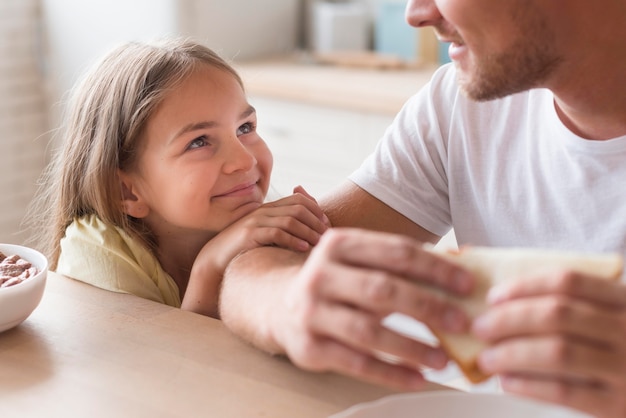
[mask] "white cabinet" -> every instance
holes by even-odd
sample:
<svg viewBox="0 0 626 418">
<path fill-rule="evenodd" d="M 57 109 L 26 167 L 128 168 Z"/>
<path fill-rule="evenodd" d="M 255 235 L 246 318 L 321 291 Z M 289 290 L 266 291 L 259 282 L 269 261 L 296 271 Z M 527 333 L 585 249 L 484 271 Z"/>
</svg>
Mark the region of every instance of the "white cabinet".
<svg viewBox="0 0 626 418">
<path fill-rule="evenodd" d="M 249 101 L 257 110 L 259 133 L 268 144 L 274 156 L 274 169 L 272 177 L 272 190 L 280 196 L 288 195 L 296 185 L 301 185 L 315 197 L 320 197 L 345 179 L 374 149 L 377 142 L 394 117 L 388 115 L 346 110 L 301 102 L 257 96 L 250 96 Z"/>
</svg>

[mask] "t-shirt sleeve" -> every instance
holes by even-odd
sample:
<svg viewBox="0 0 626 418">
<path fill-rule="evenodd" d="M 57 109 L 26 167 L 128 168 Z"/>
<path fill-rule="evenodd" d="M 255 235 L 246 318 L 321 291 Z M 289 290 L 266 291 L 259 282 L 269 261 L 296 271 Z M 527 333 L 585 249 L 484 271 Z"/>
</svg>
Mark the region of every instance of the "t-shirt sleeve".
<svg viewBox="0 0 626 418">
<path fill-rule="evenodd" d="M 114 228 L 107 229 L 97 228 L 88 225 L 75 222 L 67 228 L 65 237 L 61 240 L 61 251 L 56 272 L 61 274 L 110 291 L 132 294 L 150 300 L 171 305 L 181 305 L 173 289 L 160 289 L 158 281 L 153 280 L 157 268 L 156 261 L 147 263 L 145 259 L 137 260 L 137 251 L 132 250 L 125 239 L 118 234 Z M 150 273 L 145 269 L 156 270 Z M 165 297 L 171 293 L 171 297 Z"/>
<path fill-rule="evenodd" d="M 379 142 L 375 150 L 349 178 L 354 183 L 378 199 L 432 233 L 442 236 L 450 229 L 451 221 L 447 174 L 447 138 L 449 126 L 449 116 L 452 112 L 458 90 L 456 86 L 454 68 L 449 63 L 436 71 L 430 82 L 408 101 L 396 117 Z"/>
</svg>

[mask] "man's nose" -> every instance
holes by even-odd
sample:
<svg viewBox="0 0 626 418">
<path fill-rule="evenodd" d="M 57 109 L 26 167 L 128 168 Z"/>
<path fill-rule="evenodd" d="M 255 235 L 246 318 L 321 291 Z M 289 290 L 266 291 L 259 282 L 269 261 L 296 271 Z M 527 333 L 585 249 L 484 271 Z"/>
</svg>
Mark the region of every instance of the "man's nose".
<svg viewBox="0 0 626 418">
<path fill-rule="evenodd" d="M 435 26 L 440 23 L 443 18 L 439 11 L 438 7 L 436 5 L 434 0 L 408 0 L 405 11 L 405 16 L 407 23 L 414 27 Z"/>
</svg>

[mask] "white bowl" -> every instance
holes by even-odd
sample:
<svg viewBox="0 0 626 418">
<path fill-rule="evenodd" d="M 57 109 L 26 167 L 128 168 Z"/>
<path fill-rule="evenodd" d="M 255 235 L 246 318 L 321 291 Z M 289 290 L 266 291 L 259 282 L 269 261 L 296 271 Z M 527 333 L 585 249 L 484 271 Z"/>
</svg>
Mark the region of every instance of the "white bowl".
<svg viewBox="0 0 626 418">
<path fill-rule="evenodd" d="M 40 271 L 34 276 L 27 279 L 18 284 L 0 289 L 0 333 L 16 326 L 23 322 L 34 310 L 38 305 L 44 292 L 48 268 L 48 262 L 45 256 L 41 253 L 33 249 L 24 246 L 9 244 L 0 244 L 0 251 L 6 255 L 16 254 L 28 261 Z"/>
<path fill-rule="evenodd" d="M 333 415 L 328 418 L 495 418 L 593 418 L 588 415 L 565 407 L 503 393 L 470 393 L 447 390 L 393 395 L 371 402 L 356 405 L 340 413 Z"/>
</svg>

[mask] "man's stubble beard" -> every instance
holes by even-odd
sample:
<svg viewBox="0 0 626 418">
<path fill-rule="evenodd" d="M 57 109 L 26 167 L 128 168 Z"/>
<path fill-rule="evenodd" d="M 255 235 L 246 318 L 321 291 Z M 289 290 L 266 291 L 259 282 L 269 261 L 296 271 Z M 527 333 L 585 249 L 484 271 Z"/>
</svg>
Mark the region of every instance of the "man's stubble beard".
<svg viewBox="0 0 626 418">
<path fill-rule="evenodd" d="M 506 52 L 492 54 L 476 58 L 469 74 L 460 74 L 459 82 L 462 90 L 473 100 L 486 101 L 500 98 L 544 85 L 549 78 L 560 64 L 562 60 L 555 50 L 554 43 L 555 37 L 546 22 L 540 21 L 520 22 L 518 27 L 519 35 L 518 39 Z"/>
</svg>

